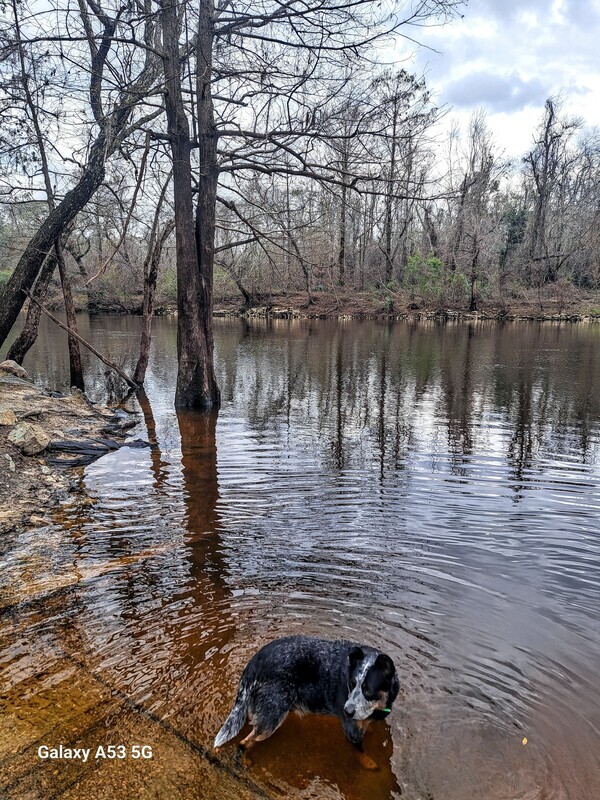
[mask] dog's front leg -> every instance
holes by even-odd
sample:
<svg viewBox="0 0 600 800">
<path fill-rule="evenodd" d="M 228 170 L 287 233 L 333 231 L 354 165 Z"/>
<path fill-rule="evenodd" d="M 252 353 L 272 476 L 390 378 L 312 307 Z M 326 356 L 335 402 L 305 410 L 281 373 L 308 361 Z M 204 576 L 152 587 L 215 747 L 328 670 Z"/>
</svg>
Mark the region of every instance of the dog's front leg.
<svg viewBox="0 0 600 800">
<path fill-rule="evenodd" d="M 353 745 L 359 753 L 359 762 L 364 769 L 375 770 L 379 768 L 376 762 L 363 752 L 363 738 L 369 723 L 366 721 L 357 721 L 345 715 L 343 716 L 342 723 L 344 732 L 346 737 Z"/>
</svg>

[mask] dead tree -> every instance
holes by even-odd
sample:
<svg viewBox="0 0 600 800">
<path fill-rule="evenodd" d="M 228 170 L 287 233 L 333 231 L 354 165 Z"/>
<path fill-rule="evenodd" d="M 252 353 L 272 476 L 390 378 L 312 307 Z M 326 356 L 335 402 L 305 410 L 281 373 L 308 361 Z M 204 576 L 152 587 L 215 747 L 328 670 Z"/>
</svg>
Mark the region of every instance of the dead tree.
<svg viewBox="0 0 600 800">
<path fill-rule="evenodd" d="M 534 147 L 523 159 L 533 185 L 533 207 L 528 232 L 527 254 L 529 263 L 529 283 L 539 287 L 544 283 L 554 282 L 557 277 L 557 265 L 560 259 L 560 249 L 555 253 L 549 233 L 550 217 L 553 213 L 552 205 L 557 191 L 560 191 L 560 178 L 566 156 L 565 151 L 571 137 L 581 124 L 579 120 L 570 120 L 559 116 L 559 108 L 552 97 L 546 101 L 544 115 Z"/>
</svg>

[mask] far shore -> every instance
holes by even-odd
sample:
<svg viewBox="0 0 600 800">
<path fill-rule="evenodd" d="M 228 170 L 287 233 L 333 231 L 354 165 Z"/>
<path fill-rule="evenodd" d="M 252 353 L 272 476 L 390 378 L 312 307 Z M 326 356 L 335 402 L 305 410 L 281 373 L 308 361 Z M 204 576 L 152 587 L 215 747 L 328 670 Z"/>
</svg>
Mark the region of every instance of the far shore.
<svg viewBox="0 0 600 800">
<path fill-rule="evenodd" d="M 401 295 L 384 297 L 375 292 L 341 289 L 337 292 L 313 291 L 310 303 L 305 292 L 281 294 L 257 295 L 252 305 L 245 305 L 239 294 L 227 296 L 214 295 L 214 317 L 235 317 L 285 319 L 428 320 L 464 321 L 469 322 L 485 320 L 506 321 L 520 320 L 529 321 L 583 322 L 600 321 L 600 292 L 582 294 L 568 301 L 552 298 L 543 301 L 529 302 L 520 299 L 502 304 L 485 300 L 479 301 L 477 311 L 470 311 L 460 304 L 431 304 L 417 299 L 411 300 Z M 80 301 L 78 310 L 96 314 L 106 313 L 140 315 L 142 302 L 132 297 L 128 304 L 97 303 L 86 305 Z M 164 302 L 157 306 L 157 316 L 176 314 L 176 303 Z"/>
</svg>

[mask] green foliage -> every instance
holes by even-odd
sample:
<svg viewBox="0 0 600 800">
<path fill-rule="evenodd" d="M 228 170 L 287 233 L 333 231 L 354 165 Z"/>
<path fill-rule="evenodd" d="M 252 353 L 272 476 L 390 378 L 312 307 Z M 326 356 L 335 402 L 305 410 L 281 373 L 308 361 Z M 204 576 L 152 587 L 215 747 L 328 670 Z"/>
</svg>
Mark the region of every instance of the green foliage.
<svg viewBox="0 0 600 800">
<path fill-rule="evenodd" d="M 176 302 L 177 294 L 177 277 L 175 269 L 166 269 L 160 274 L 159 283 L 159 287 L 161 299 L 164 302 Z"/>
<path fill-rule="evenodd" d="M 465 300 L 469 291 L 469 280 L 460 270 L 448 271 L 440 259 L 431 255 L 426 257 L 419 253 L 415 253 L 409 257 L 403 278 L 403 287 L 412 300 L 419 295 L 425 302 L 436 303 L 442 305 L 448 302 L 460 302 Z"/>
<path fill-rule="evenodd" d="M 493 282 L 488 274 L 480 270 L 477 275 L 477 295 L 480 300 L 492 298 L 494 294 L 494 286 Z M 466 291 L 470 291 L 470 287 L 468 281 L 467 282 Z"/>
</svg>

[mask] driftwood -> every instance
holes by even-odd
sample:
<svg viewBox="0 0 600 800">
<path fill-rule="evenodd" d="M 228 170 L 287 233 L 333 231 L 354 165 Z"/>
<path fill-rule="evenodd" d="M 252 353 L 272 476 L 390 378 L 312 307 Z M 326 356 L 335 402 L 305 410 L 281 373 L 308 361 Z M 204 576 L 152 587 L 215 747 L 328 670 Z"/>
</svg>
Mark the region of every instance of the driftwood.
<svg viewBox="0 0 600 800">
<path fill-rule="evenodd" d="M 136 390 L 140 388 L 138 384 L 131 379 L 123 370 L 104 356 L 82 337 L 70 329 L 42 305 L 29 291 L 23 290 L 30 300 L 32 302 L 39 306 L 42 312 L 52 320 L 56 324 L 78 340 L 84 346 L 98 358 L 107 366 L 112 369 L 132 388 Z"/>
</svg>

